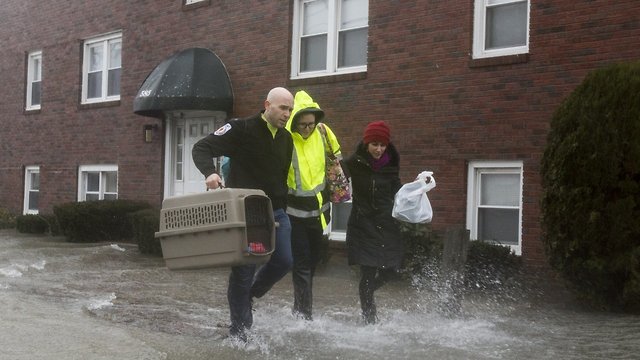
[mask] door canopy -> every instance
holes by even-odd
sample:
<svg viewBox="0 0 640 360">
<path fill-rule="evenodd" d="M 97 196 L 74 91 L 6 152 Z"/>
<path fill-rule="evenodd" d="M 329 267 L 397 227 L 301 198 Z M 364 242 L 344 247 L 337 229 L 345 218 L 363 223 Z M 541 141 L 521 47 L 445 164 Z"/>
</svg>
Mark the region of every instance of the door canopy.
<svg viewBox="0 0 640 360">
<path fill-rule="evenodd" d="M 134 100 L 134 113 L 139 115 L 162 118 L 165 111 L 186 110 L 199 110 L 232 112 L 233 106 L 233 94 L 229 77 L 223 63 L 211 50 L 203 48 L 191 48 L 179 52 L 164 60 L 149 74 L 140 88 Z"/>
</svg>

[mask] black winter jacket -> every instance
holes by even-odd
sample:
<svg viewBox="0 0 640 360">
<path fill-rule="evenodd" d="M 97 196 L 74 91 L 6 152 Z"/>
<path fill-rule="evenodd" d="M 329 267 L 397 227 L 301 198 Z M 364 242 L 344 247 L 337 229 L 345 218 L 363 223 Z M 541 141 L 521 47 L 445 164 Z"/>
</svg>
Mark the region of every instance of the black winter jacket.
<svg viewBox="0 0 640 360">
<path fill-rule="evenodd" d="M 195 165 L 206 178 L 217 171 L 213 164 L 212 158 L 224 155 L 230 158 L 230 167 L 229 178 L 225 180 L 227 186 L 233 188 L 261 189 L 271 200 L 273 209 L 286 209 L 287 185 L 287 176 L 292 157 L 293 145 L 291 134 L 283 128 L 278 129 L 274 138 L 260 114 L 251 117 L 243 119 L 233 119 L 216 131 L 197 142 L 192 149 L 192 154 Z"/>
<path fill-rule="evenodd" d="M 355 153 L 344 162 L 351 177 L 353 189 L 353 195 L 352 208 L 347 227 L 346 241 L 348 252 L 348 260 L 350 265 L 363 265 L 381 268 L 400 268 L 404 254 L 403 242 L 397 221 L 391 215 L 393 206 L 394 196 L 401 186 L 399 175 L 399 155 L 391 142 L 386 149 L 390 156 L 390 161 L 378 171 L 373 170 L 369 161 L 370 157 L 364 144 L 360 142 Z"/>
</svg>

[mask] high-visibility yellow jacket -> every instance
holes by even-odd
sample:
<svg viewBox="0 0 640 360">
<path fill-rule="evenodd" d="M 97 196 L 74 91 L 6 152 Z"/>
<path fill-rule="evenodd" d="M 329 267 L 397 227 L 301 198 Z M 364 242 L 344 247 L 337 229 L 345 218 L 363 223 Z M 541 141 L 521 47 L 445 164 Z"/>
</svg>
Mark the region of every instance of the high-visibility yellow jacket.
<svg viewBox="0 0 640 360">
<path fill-rule="evenodd" d="M 319 106 L 305 91 L 298 91 L 294 100 L 294 107 L 290 117 L 285 127 L 291 132 L 294 145 L 292 160 L 287 179 L 288 186 L 287 213 L 291 216 L 302 218 L 317 218 L 324 229 L 330 220 L 330 212 L 329 195 L 326 183 L 325 161 L 327 148 L 322 135 L 316 126 L 310 136 L 305 140 L 298 131 L 297 122 L 302 113 L 314 113 L 316 125 L 324 119 L 324 113 Z M 335 135 L 331 129 L 323 123 L 326 130 L 327 138 L 335 155 L 341 159 L 340 146 Z"/>
</svg>

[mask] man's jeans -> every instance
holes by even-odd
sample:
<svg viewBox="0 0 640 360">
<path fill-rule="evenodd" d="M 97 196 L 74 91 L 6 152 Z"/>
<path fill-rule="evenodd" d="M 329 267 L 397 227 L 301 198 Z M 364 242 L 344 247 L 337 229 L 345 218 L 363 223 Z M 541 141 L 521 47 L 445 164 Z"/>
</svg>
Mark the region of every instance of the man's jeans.
<svg viewBox="0 0 640 360">
<path fill-rule="evenodd" d="M 270 290 L 272 286 L 286 275 L 292 266 L 291 235 L 291 225 L 288 216 L 283 209 L 275 209 L 274 218 L 279 225 L 276 229 L 276 245 L 269 261 L 256 271 L 256 265 L 245 265 L 232 267 L 230 276 L 227 296 L 230 308 L 231 320 L 230 335 L 242 335 L 245 329 L 251 328 L 253 320 L 252 313 L 252 297 L 260 298 Z"/>
</svg>

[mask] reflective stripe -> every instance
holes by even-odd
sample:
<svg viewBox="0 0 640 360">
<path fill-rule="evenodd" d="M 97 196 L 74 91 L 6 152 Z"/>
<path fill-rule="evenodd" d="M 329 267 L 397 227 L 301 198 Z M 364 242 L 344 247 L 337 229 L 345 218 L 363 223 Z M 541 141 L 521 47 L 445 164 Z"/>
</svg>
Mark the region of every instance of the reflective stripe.
<svg viewBox="0 0 640 360">
<path fill-rule="evenodd" d="M 305 218 L 318 217 L 324 212 L 329 209 L 330 205 L 329 203 L 325 203 L 319 210 L 315 210 L 309 211 L 297 209 L 291 207 L 287 207 L 287 214 L 301 218 Z"/>
<path fill-rule="evenodd" d="M 292 157 L 292 166 L 294 170 L 295 178 L 296 189 L 288 188 L 288 194 L 296 196 L 304 197 L 309 196 L 314 196 L 319 193 L 325 189 L 325 182 L 323 182 L 314 188 L 310 190 L 303 190 L 301 175 L 297 152 L 294 146 Z"/>
</svg>

